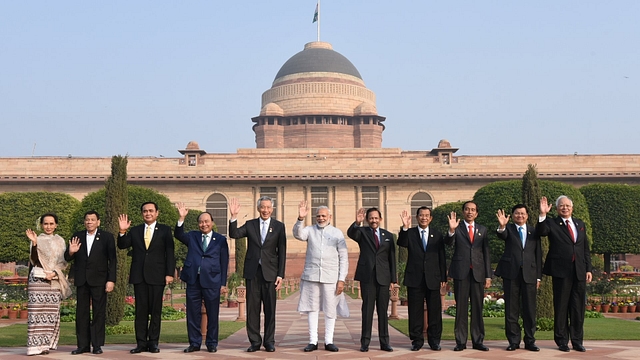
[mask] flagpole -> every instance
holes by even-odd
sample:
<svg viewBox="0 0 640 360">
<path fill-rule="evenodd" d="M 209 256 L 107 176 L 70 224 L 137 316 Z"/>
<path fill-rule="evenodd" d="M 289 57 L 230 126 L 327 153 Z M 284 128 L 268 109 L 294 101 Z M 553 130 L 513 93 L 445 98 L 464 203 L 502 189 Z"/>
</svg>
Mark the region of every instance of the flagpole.
<svg viewBox="0 0 640 360">
<path fill-rule="evenodd" d="M 318 12 L 317 29 L 317 40 L 319 43 L 320 39 L 320 19 L 321 21 L 320 12 L 320 0 L 317 1 Z"/>
</svg>

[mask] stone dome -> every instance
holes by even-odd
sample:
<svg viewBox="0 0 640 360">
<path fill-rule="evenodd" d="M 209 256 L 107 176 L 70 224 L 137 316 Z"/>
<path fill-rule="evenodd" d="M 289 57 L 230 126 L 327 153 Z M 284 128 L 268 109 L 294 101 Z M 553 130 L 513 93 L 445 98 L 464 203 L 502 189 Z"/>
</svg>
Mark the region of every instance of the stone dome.
<svg viewBox="0 0 640 360">
<path fill-rule="evenodd" d="M 353 64 L 345 57 L 339 53 L 333 50 L 331 44 L 324 42 L 312 42 L 306 44 L 303 51 L 300 51 L 285 62 L 276 75 L 275 80 L 288 75 L 313 72 L 340 73 L 350 75 L 362 79 L 361 75 Z"/>
<path fill-rule="evenodd" d="M 186 149 L 187 150 L 200 150 L 198 142 L 194 141 L 191 141 L 187 144 Z"/>
<path fill-rule="evenodd" d="M 271 102 L 263 106 L 263 107 L 260 112 L 260 116 L 284 116 L 284 112 L 282 108 L 276 104 L 272 102 Z"/>
</svg>

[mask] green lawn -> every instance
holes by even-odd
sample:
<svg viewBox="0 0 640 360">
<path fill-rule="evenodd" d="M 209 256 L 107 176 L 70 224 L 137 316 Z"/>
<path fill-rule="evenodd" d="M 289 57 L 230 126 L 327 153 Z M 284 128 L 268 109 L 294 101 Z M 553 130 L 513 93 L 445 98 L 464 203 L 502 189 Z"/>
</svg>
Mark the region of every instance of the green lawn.
<svg viewBox="0 0 640 360">
<path fill-rule="evenodd" d="M 188 343 L 188 339 L 185 321 L 163 321 L 162 324 L 160 340 L 161 343 Z M 15 324 L 4 327 L 0 327 L 0 343 L 4 346 L 26 346 L 27 324 Z M 75 327 L 75 323 L 61 323 L 60 345 L 76 345 Z M 220 321 L 219 339 L 222 340 L 241 329 L 245 326 L 245 322 L 224 321 Z M 125 334 L 123 335 L 106 335 L 106 344 L 135 344 L 135 334 Z M 122 321 L 121 325 L 135 326 L 132 321 Z"/>
<path fill-rule="evenodd" d="M 640 340 L 640 321 L 632 320 L 626 320 L 611 318 L 586 318 L 584 328 L 584 340 Z M 486 340 L 505 340 L 504 323 L 504 318 L 484 318 Z M 454 340 L 454 318 L 443 319 L 443 329 L 442 340 Z M 400 320 L 389 320 L 389 324 L 406 335 L 408 336 L 408 319 L 402 319 Z M 536 331 L 536 339 L 543 340 L 553 340 L 553 331 Z"/>
</svg>

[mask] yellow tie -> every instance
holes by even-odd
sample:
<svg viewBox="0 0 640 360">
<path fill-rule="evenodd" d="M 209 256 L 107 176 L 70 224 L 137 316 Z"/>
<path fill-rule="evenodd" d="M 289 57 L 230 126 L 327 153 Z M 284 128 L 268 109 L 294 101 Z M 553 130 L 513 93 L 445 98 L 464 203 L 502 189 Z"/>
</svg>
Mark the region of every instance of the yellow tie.
<svg viewBox="0 0 640 360">
<path fill-rule="evenodd" d="M 151 241 L 151 230 L 150 226 L 147 226 L 146 229 L 145 233 L 144 238 L 146 249 L 148 249 Z"/>
</svg>

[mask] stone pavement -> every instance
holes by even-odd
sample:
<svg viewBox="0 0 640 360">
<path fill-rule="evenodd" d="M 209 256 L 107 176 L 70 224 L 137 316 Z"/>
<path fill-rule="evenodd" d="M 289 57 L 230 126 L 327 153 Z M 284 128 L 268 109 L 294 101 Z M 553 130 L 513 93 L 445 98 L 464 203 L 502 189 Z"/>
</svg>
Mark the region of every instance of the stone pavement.
<svg viewBox="0 0 640 360">
<path fill-rule="evenodd" d="M 537 353 L 521 350 L 510 352 L 504 350 L 508 344 L 504 341 L 486 341 L 485 344 L 492 350 L 485 352 L 470 349 L 460 352 L 454 352 L 455 341 L 450 340 L 441 342 L 443 350 L 439 352 L 423 349 L 417 352 L 410 352 L 410 339 L 390 326 L 390 341 L 394 351 L 389 353 L 379 350 L 379 343 L 377 339 L 377 325 L 374 318 L 373 334 L 369 352 L 363 353 L 359 352 L 360 322 L 360 300 L 348 299 L 351 318 L 339 318 L 336 323 L 334 343 L 341 349 L 336 353 L 324 351 L 322 342 L 319 346 L 319 350 L 309 353 L 301 351 L 308 342 L 307 323 L 306 317 L 296 312 L 298 297 L 298 292 L 284 300 L 278 301 L 276 324 L 276 352 L 268 353 L 263 350 L 251 354 L 244 351 L 249 345 L 244 328 L 219 343 L 217 353 L 210 354 L 205 351 L 186 354 L 182 351 L 189 344 L 160 344 L 161 353 L 157 354 L 144 353 L 133 355 L 128 352 L 134 346 L 132 334 L 132 344 L 109 344 L 103 347 L 104 355 L 83 354 L 74 356 L 69 353 L 76 346 L 62 346 L 48 355 L 37 357 L 49 359 L 117 359 L 122 360 L 173 359 L 177 358 L 190 359 L 346 359 L 354 360 L 365 359 L 392 359 L 400 356 L 403 360 L 414 359 L 537 359 L 547 358 L 570 359 L 624 359 L 635 360 L 640 358 L 640 341 L 586 341 L 584 345 L 589 350 L 585 353 L 572 352 L 568 353 L 559 352 L 553 341 L 537 341 L 542 350 Z M 25 348 L 11 348 L 1 347 L 0 352 L 0 360 L 22 358 L 27 358 Z M 237 309 L 221 308 L 221 320 L 234 320 L 237 316 Z M 324 321 L 321 313 L 319 333 L 322 341 Z M 406 318 L 406 307 L 399 307 L 399 313 L 402 318 Z"/>
</svg>

